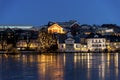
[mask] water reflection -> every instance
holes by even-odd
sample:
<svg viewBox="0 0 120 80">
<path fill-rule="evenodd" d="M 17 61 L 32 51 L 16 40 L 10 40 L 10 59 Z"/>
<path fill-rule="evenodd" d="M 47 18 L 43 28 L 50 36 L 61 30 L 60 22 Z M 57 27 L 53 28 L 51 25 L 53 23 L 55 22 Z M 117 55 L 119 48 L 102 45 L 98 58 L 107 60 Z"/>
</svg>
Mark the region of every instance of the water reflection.
<svg viewBox="0 0 120 80">
<path fill-rule="evenodd" d="M 119 58 L 120 54 L 118 53 L 112 53 L 114 54 L 108 53 L 69 53 L 65 53 L 63 54 L 41 54 L 36 55 L 32 54 L 28 55 L 12 55 L 8 56 L 4 55 L 0 55 L 0 80 L 81 80 L 79 79 L 84 80 L 117 80 L 120 78 L 119 71 L 119 65 L 120 60 Z"/>
</svg>

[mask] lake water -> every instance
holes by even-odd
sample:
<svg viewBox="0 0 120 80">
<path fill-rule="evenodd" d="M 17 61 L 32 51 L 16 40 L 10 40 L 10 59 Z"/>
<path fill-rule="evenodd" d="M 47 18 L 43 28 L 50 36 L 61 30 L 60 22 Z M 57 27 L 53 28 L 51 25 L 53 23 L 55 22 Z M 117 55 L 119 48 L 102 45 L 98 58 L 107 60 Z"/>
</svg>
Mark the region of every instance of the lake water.
<svg viewBox="0 0 120 80">
<path fill-rule="evenodd" d="M 0 55 L 0 80 L 119 80 L 120 78 L 120 54 L 118 53 L 112 53 L 114 54 L 106 53 L 108 54 L 102 53 L 65 53 L 63 54 L 31 54 L 13 55 Z"/>
</svg>

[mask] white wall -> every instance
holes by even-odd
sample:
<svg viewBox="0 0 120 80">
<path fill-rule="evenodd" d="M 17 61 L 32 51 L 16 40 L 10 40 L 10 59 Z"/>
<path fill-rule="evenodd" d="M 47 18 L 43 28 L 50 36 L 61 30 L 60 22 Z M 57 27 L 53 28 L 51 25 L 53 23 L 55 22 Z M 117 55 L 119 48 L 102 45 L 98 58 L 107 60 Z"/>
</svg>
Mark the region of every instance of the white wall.
<svg viewBox="0 0 120 80">
<path fill-rule="evenodd" d="M 104 50 L 106 47 L 106 39 L 104 38 L 90 38 L 92 39 L 87 39 L 87 45 L 89 50 L 94 51 L 96 49 L 100 49 Z"/>
</svg>

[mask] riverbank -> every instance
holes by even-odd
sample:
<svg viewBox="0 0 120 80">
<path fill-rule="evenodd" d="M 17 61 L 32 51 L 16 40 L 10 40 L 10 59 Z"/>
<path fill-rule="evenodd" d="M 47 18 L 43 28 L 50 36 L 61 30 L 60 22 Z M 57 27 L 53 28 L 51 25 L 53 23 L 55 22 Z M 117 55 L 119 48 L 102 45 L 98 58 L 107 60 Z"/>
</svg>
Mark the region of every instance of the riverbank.
<svg viewBox="0 0 120 80">
<path fill-rule="evenodd" d="M 26 51 L 19 51 L 19 53 L 26 54 L 37 54 L 35 53 L 39 54 L 50 53 L 120 53 L 120 51 L 113 51 L 105 52 L 101 52 L 89 51 L 85 52 L 81 51 L 77 52 L 67 52 L 63 51 L 65 52 L 54 51 L 50 51 L 46 52 L 48 51 L 44 52 L 33 51 L 29 50 L 31 51 L 28 50 Z M 5 54 L 5 51 L 0 51 L 0 54 Z M 11 54 L 13 53 L 9 53 L 7 54 Z M 15 53 L 14 52 L 14 54 L 15 54 Z"/>
</svg>

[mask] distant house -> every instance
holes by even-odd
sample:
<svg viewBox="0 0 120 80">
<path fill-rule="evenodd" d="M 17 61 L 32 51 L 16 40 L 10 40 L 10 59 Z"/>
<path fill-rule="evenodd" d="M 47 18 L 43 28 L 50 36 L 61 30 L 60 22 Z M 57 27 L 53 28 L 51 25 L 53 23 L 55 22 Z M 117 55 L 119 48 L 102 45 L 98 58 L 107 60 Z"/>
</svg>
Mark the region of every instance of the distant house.
<svg viewBox="0 0 120 80">
<path fill-rule="evenodd" d="M 71 35 L 68 33 L 69 34 L 62 36 L 64 35 L 60 36 L 59 35 L 58 43 L 58 47 L 59 51 L 64 52 L 76 52 L 80 51 L 81 47 L 80 41 L 79 37 L 75 38 L 71 37 L 73 36 Z"/>
<path fill-rule="evenodd" d="M 65 28 L 69 28 L 79 26 L 81 25 L 75 20 L 70 20 L 66 22 L 56 22 L 56 23 Z"/>
<path fill-rule="evenodd" d="M 56 23 L 48 27 L 48 33 L 55 33 L 64 34 L 65 33 L 64 28 L 59 25 Z"/>
<path fill-rule="evenodd" d="M 71 31 L 71 28 L 75 28 L 74 29 L 79 26 L 81 25 L 76 21 L 75 20 L 71 20 L 67 22 L 49 22 L 48 25 L 48 33 L 58 33 L 63 34 L 69 31 Z"/>
<path fill-rule="evenodd" d="M 87 40 L 87 46 L 89 51 L 104 51 L 106 48 L 106 38 L 99 34 L 95 33 L 90 33 L 92 34 L 88 35 Z"/>
<path fill-rule="evenodd" d="M 37 49 L 38 45 L 38 40 L 37 42 L 38 35 L 38 31 L 30 30 L 15 30 L 17 34 L 18 33 L 19 34 L 19 38 L 17 42 L 16 46 L 19 50 L 23 50 L 27 48 L 32 49 Z"/>
<path fill-rule="evenodd" d="M 109 36 L 110 35 L 106 36 L 107 42 L 107 47 L 108 51 L 116 51 L 120 49 L 120 36 L 111 35 Z"/>
<path fill-rule="evenodd" d="M 81 29 L 90 29 L 92 27 L 90 25 L 84 24 L 82 26 L 81 24 Z"/>
<path fill-rule="evenodd" d="M 96 32 L 103 35 L 110 35 L 114 33 L 114 29 L 110 28 L 112 29 L 106 28 L 101 28 L 101 27 L 97 29 Z"/>
<path fill-rule="evenodd" d="M 93 32 L 95 32 L 95 28 L 91 27 L 93 26 L 87 25 L 81 25 L 79 29 L 78 33 L 82 35 L 83 34 L 88 35 Z"/>
</svg>

